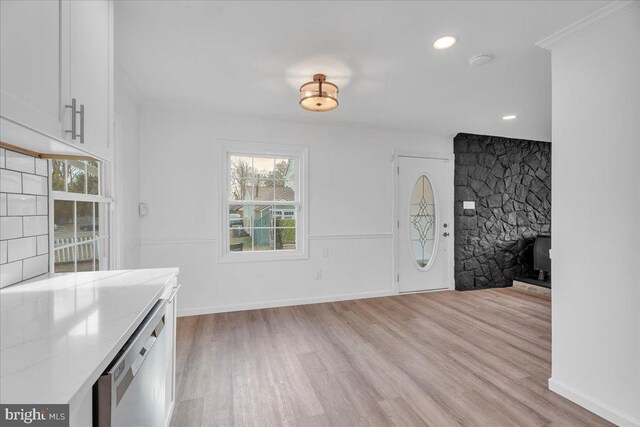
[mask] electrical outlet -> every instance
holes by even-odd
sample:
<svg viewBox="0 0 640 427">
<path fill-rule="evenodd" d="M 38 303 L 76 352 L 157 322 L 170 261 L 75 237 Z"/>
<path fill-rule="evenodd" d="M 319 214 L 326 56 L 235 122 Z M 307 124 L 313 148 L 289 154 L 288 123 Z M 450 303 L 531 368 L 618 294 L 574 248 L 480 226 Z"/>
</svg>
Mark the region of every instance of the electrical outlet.
<svg viewBox="0 0 640 427">
<path fill-rule="evenodd" d="M 323 248 L 323 258 L 328 258 L 329 256 L 329 249 L 327 248 Z"/>
<path fill-rule="evenodd" d="M 318 280 L 322 279 L 322 270 L 317 270 L 315 273 L 314 279 Z"/>
</svg>

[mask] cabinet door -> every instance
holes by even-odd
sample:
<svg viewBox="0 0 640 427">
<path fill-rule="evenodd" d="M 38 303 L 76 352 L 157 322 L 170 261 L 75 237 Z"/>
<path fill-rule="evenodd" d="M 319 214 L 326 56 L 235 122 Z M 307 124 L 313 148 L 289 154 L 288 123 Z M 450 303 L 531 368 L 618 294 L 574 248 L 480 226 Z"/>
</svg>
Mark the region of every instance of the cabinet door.
<svg viewBox="0 0 640 427">
<path fill-rule="evenodd" d="M 167 353 L 165 357 L 167 361 L 166 372 L 165 399 L 167 411 L 165 415 L 167 426 L 170 422 L 170 418 L 175 402 L 176 370 L 176 330 L 177 300 L 177 289 L 180 286 L 176 283 L 174 288 L 175 292 L 173 298 L 167 301 L 166 318 L 166 326 L 167 336 L 171 344 L 167 346 Z"/>
<path fill-rule="evenodd" d="M 61 112 L 63 99 L 61 95 L 61 65 L 60 61 L 61 43 L 61 28 L 60 24 L 61 6 L 60 1 L 45 0 L 41 1 L 8 1 L 2 0 L 0 4 L 0 82 L 1 89 L 0 110 L 2 116 L 49 135 L 59 138 L 63 136 L 62 116 Z"/>
<path fill-rule="evenodd" d="M 109 157 L 110 145 L 110 115 L 112 83 L 111 3 L 107 0 L 94 0 L 92 1 L 70 1 L 69 6 L 69 45 L 70 97 L 77 100 L 78 105 L 84 105 L 84 148 L 91 152 L 103 157 Z M 81 117 L 75 116 L 78 121 Z"/>
</svg>

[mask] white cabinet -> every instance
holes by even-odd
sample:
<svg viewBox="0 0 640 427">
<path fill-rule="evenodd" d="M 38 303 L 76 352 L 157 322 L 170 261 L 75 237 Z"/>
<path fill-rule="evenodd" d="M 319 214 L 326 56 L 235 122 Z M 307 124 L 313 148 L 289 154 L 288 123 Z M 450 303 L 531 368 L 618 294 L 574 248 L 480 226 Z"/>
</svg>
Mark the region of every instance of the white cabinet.
<svg viewBox="0 0 640 427">
<path fill-rule="evenodd" d="M 38 1 L 2 0 L 0 4 L 0 84 L 1 88 L 0 101 L 0 114 L 6 118 L 55 137 L 61 137 L 63 128 L 62 115 L 61 59 L 62 55 L 61 26 L 61 2 L 48 0 Z"/>
<path fill-rule="evenodd" d="M 112 45 L 112 2 L 105 0 L 94 0 L 90 1 L 70 1 L 69 7 L 69 97 L 67 105 L 71 105 L 75 98 L 77 107 L 76 122 L 76 130 L 79 135 L 75 142 L 84 143 L 85 149 L 102 157 L 111 158 L 110 141 L 113 130 L 110 124 L 112 119 L 113 64 Z"/>
<path fill-rule="evenodd" d="M 113 157 L 113 38 L 113 0 L 43 0 L 39 1 L 1 0 L 0 5 L 1 27 L 0 52 L 1 72 L 0 76 L 2 117 L 39 132 L 71 143 L 93 155 L 109 160 Z M 20 141 L 4 141 L 20 146 Z M 75 104 L 76 109 L 68 108 Z"/>
<path fill-rule="evenodd" d="M 168 361 L 166 367 L 166 377 L 165 392 L 166 412 L 165 417 L 166 421 L 165 425 L 169 425 L 171 416 L 175 402 L 176 372 L 176 335 L 177 295 L 180 285 L 177 283 L 177 278 L 172 287 L 171 296 L 167 299 L 165 325 L 167 336 L 171 343 L 167 348 L 167 353 L 164 359 Z"/>
</svg>

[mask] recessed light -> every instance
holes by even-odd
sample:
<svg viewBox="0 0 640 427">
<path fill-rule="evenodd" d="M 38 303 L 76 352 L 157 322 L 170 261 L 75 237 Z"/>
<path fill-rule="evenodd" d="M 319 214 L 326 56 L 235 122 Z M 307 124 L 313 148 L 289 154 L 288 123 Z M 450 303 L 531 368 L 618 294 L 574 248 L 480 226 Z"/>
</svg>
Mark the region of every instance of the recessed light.
<svg viewBox="0 0 640 427">
<path fill-rule="evenodd" d="M 513 120 L 517 118 L 519 116 L 511 114 L 513 115 L 506 115 L 502 117 L 502 120 L 508 121 L 509 120 Z"/>
<path fill-rule="evenodd" d="M 438 50 L 442 50 L 450 48 L 456 44 L 457 42 L 457 38 L 453 36 L 443 36 L 445 37 L 438 38 L 432 45 L 434 49 Z"/>
</svg>

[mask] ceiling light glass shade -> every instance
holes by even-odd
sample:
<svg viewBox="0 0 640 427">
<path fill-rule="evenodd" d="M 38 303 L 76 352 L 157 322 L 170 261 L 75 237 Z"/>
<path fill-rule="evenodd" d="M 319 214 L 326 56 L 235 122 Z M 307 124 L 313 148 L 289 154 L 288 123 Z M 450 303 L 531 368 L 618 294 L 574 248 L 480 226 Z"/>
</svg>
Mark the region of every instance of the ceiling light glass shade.
<svg viewBox="0 0 640 427">
<path fill-rule="evenodd" d="M 303 109 L 320 112 L 335 109 L 338 105 L 338 96 L 339 88 L 334 84 L 326 81 L 326 76 L 322 74 L 315 74 L 312 82 L 305 83 L 300 89 L 300 105 Z"/>
</svg>

